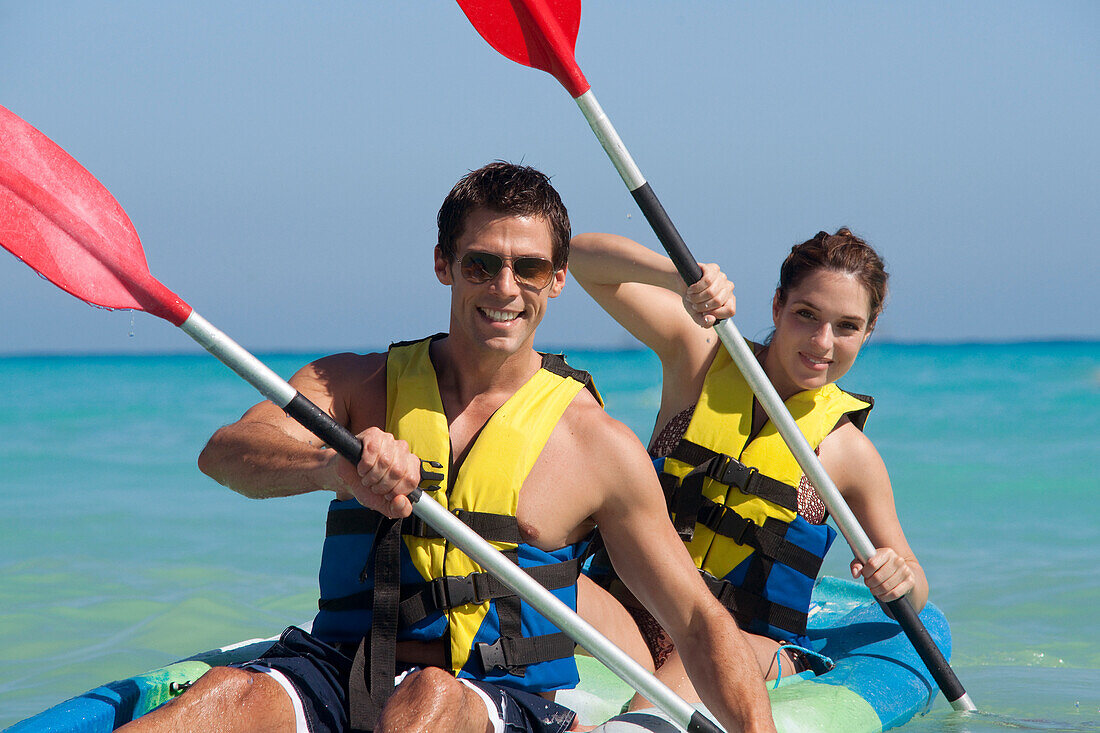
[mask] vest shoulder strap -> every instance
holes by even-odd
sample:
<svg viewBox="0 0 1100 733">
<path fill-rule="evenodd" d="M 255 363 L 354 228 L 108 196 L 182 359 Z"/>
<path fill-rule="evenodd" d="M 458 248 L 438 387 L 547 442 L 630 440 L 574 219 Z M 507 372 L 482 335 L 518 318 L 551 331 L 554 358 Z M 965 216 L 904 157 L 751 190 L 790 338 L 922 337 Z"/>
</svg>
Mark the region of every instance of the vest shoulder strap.
<svg viewBox="0 0 1100 733">
<path fill-rule="evenodd" d="M 571 367 L 567 363 L 563 354 L 541 353 L 542 359 L 542 368 L 552 373 L 565 378 L 570 378 L 581 383 L 597 400 L 602 407 L 604 403 L 601 396 L 596 388 L 592 377 L 589 372 Z"/>
<path fill-rule="evenodd" d="M 871 396 L 853 392 L 849 392 L 838 387 L 838 389 L 853 398 L 862 402 L 866 403 L 866 406 L 845 414 L 853 424 L 862 432 L 870 412 L 874 406 L 874 400 Z"/>
<path fill-rule="evenodd" d="M 389 347 L 391 349 L 415 345 L 425 340 L 425 337 L 411 340 L 392 342 Z M 438 332 L 426 338 L 433 342 L 447 336 L 447 332 Z"/>
</svg>

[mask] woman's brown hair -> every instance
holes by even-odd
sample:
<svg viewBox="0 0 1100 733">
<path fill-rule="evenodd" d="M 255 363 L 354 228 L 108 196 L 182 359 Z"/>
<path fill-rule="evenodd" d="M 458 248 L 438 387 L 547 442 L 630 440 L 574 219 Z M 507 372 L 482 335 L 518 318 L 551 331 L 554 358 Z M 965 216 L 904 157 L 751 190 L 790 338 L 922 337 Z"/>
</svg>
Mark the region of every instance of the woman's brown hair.
<svg viewBox="0 0 1100 733">
<path fill-rule="evenodd" d="M 845 227 L 841 227 L 833 236 L 822 230 L 811 239 L 794 246 L 782 265 L 776 293 L 779 304 L 784 304 L 790 291 L 795 288 L 810 274 L 820 269 L 826 269 L 853 275 L 868 291 L 870 311 L 868 322 L 868 332 L 872 329 L 884 306 L 887 294 L 889 277 L 882 260 L 872 247 Z"/>
</svg>

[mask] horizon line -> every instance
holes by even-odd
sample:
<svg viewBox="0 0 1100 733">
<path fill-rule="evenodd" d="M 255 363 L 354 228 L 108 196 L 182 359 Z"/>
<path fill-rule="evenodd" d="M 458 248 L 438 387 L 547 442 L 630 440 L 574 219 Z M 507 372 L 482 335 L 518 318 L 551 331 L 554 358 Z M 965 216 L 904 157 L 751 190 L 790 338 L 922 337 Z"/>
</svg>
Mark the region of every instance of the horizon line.
<svg viewBox="0 0 1100 733">
<path fill-rule="evenodd" d="M 1040 339 L 986 340 L 967 339 L 930 341 L 897 339 L 874 339 L 866 344 L 866 349 L 878 346 L 909 347 L 994 347 L 1040 345 L 1054 346 L 1100 344 L 1100 337 L 1053 337 Z M 0 359 L 80 357 L 85 358 L 110 358 L 125 357 L 144 358 L 198 356 L 209 356 L 202 348 L 196 347 L 187 348 L 140 351 L 53 350 L 0 352 Z M 388 346 L 378 346 L 362 350 L 342 349 L 338 347 L 317 349 L 307 348 L 279 348 L 257 349 L 252 352 L 258 356 L 289 356 L 344 353 L 382 353 Z M 552 353 L 575 352 L 618 353 L 643 352 L 650 350 L 640 343 L 636 345 L 596 346 L 553 344 L 538 346 L 538 350 Z"/>
</svg>

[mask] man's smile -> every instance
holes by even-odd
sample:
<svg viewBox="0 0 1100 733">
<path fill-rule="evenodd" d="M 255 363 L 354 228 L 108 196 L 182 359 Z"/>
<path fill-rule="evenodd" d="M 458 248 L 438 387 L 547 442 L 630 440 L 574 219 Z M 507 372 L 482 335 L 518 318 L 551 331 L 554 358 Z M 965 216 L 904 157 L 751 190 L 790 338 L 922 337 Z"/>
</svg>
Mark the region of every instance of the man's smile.
<svg viewBox="0 0 1100 733">
<path fill-rule="evenodd" d="M 479 312 L 488 319 L 494 322 L 510 322 L 519 317 L 522 313 L 478 307 Z"/>
</svg>

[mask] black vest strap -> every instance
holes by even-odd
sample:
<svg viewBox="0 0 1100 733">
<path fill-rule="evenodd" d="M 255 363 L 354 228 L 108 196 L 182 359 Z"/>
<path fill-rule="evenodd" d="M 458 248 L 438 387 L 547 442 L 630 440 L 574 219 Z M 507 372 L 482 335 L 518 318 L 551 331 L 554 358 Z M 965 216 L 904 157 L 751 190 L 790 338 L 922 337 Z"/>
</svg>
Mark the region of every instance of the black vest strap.
<svg viewBox="0 0 1100 733">
<path fill-rule="evenodd" d="M 745 493 L 763 498 L 789 510 L 797 511 L 797 488 L 767 476 L 731 457 L 716 452 L 682 438 L 669 456 L 705 471 L 706 476 L 728 486 L 735 486 Z"/>
<path fill-rule="evenodd" d="M 349 712 L 351 728 L 357 731 L 373 731 L 386 702 L 393 692 L 396 663 L 400 569 L 401 520 L 386 520 L 381 522 L 375 551 L 374 566 L 375 581 L 372 625 L 369 637 L 362 640 L 353 659 L 349 688 Z M 370 656 L 369 668 L 366 660 Z"/>
<path fill-rule="evenodd" d="M 563 354 L 541 353 L 542 358 L 541 368 L 559 376 L 570 378 L 581 383 L 595 396 L 599 399 L 591 376 L 588 372 L 574 368 L 568 365 Z"/>
<path fill-rule="evenodd" d="M 846 393 L 864 402 L 868 403 L 868 407 L 848 413 L 847 416 L 852 423 L 862 432 L 870 411 L 874 405 L 874 401 L 873 397 L 852 392 Z"/>
<path fill-rule="evenodd" d="M 766 599 L 741 587 L 735 586 L 728 581 L 719 579 L 706 571 L 699 572 L 716 598 L 729 610 L 741 627 L 748 629 L 754 619 L 759 619 L 771 626 L 799 635 L 806 634 L 807 612 L 787 607 Z"/>
<path fill-rule="evenodd" d="M 424 584 L 400 585 L 399 621 L 402 626 L 416 623 L 431 613 L 467 604 L 507 597 L 513 594 L 503 583 L 489 573 L 473 573 L 467 576 L 450 576 L 434 579 Z M 581 559 L 523 569 L 526 573 L 550 591 L 572 585 L 578 577 Z M 334 612 L 372 609 L 375 602 L 374 589 L 369 589 L 351 595 L 319 601 L 319 609 Z"/>
<path fill-rule="evenodd" d="M 716 533 L 732 539 L 736 543 L 749 546 L 769 559 L 788 566 L 809 578 L 816 578 L 823 559 L 815 554 L 785 539 L 787 524 L 779 520 L 768 519 L 763 527 L 740 515 L 733 509 L 705 499 L 704 508 L 700 511 L 698 521 Z"/>
<path fill-rule="evenodd" d="M 326 520 L 326 537 L 342 535 L 359 534 L 376 534 L 379 524 L 386 518 L 378 512 L 362 507 L 350 509 L 334 510 L 329 511 Z"/>
<path fill-rule="evenodd" d="M 514 593 L 491 573 L 481 572 L 462 577 L 449 576 L 432 580 L 408 597 L 403 597 L 400 607 L 400 618 L 402 625 L 411 625 L 435 612 L 468 604 L 513 597 Z M 554 590 L 574 585 L 580 572 L 580 559 L 573 559 L 568 561 L 523 569 L 530 577 L 549 590 Z"/>
<path fill-rule="evenodd" d="M 682 478 L 678 485 L 674 488 L 670 505 L 674 527 L 681 538 L 686 542 L 692 539 L 699 512 L 703 505 L 703 487 L 704 481 L 707 476 L 709 464 L 721 457 L 717 457 L 695 468 Z"/>
<path fill-rule="evenodd" d="M 389 347 L 391 349 L 417 344 L 424 340 L 424 338 L 419 338 L 411 340 L 392 342 Z M 429 337 L 433 342 L 449 335 L 447 332 L 437 332 Z"/>
<path fill-rule="evenodd" d="M 503 640 L 521 639 L 523 635 L 521 625 L 522 606 L 520 597 L 510 593 L 494 601 L 499 623 L 500 636 L 495 643 L 499 643 Z M 525 665 L 519 665 L 509 666 L 505 665 L 502 669 L 506 672 L 518 676 L 524 676 L 526 670 Z M 476 644 L 473 653 L 478 655 L 482 663 L 483 671 L 486 675 L 492 674 L 494 667 L 487 667 L 481 653 Z M 512 549 L 502 553 L 518 566 L 518 549 Z"/>
<path fill-rule="evenodd" d="M 455 516 L 488 541 L 511 543 L 517 543 L 521 541 L 518 524 L 514 517 L 459 509 L 454 512 Z M 326 536 L 361 534 L 376 534 L 380 521 L 385 518 L 380 514 L 364 507 L 329 511 L 326 523 Z M 403 535 L 413 537 L 438 539 L 442 536 L 418 517 L 410 517 L 404 521 Z"/>
<path fill-rule="evenodd" d="M 522 676 L 525 667 L 535 663 L 568 657 L 574 655 L 576 646 L 573 639 L 563 632 L 558 632 L 536 637 L 502 637 L 492 644 L 480 642 L 475 645 L 475 652 L 478 656 L 486 675 L 512 674 Z"/>
<path fill-rule="evenodd" d="M 362 640 L 353 659 L 349 698 L 354 729 L 372 730 L 359 724 L 373 726 L 392 690 L 396 658 L 397 627 L 414 624 L 432 613 L 467 604 L 496 600 L 501 636 L 492 644 L 479 642 L 474 649 L 486 675 L 512 674 L 523 677 L 527 665 L 573 656 L 576 644 L 564 632 L 528 638 L 522 635 L 520 598 L 490 573 L 473 573 L 465 577 L 449 576 L 414 586 L 398 586 L 399 572 L 381 573 L 382 555 L 391 555 L 392 568 L 399 568 L 399 545 L 389 548 L 384 546 L 394 535 L 399 543 L 401 536 L 391 530 L 381 537 L 375 556 L 376 588 L 340 598 L 323 600 L 319 604 L 322 609 L 331 611 L 374 610 L 370 637 Z M 576 584 L 582 562 L 578 559 L 523 569 L 527 574 L 550 591 Z M 392 620 L 382 618 L 380 603 L 385 605 Z M 517 552 L 505 552 L 515 562 Z M 368 674 L 366 658 L 371 660 Z"/>
</svg>

